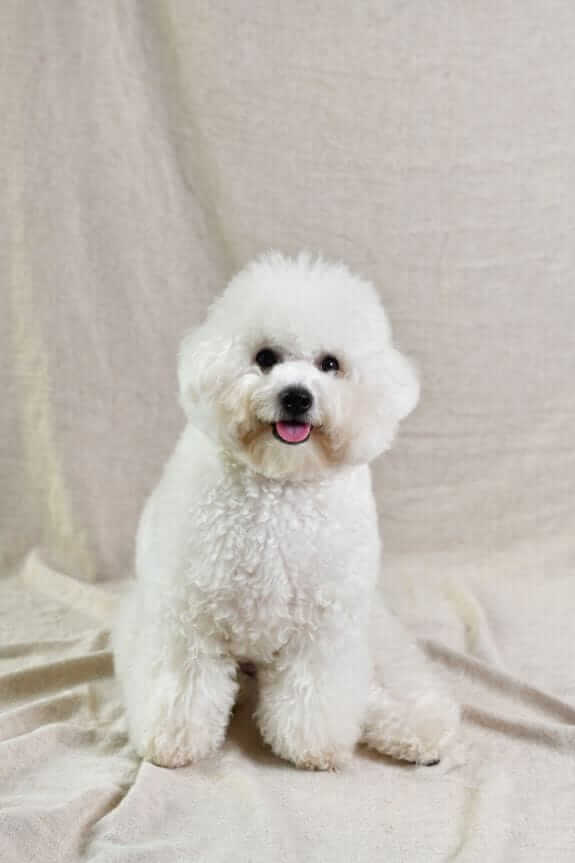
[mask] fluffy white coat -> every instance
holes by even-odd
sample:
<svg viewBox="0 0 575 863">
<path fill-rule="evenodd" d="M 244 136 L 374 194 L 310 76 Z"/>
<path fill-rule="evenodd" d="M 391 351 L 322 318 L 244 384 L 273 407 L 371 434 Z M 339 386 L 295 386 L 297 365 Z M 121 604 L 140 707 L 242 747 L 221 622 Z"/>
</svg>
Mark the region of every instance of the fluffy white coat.
<svg viewBox="0 0 575 863">
<path fill-rule="evenodd" d="M 393 346 L 388 321 L 375 289 L 341 266 L 300 254 L 294 261 L 274 252 L 259 259 L 233 279 L 200 328 L 185 339 L 180 356 L 180 390 L 188 422 L 159 483 L 145 507 L 137 535 L 136 584 L 122 612 L 115 633 L 115 663 L 124 693 L 131 739 L 140 755 L 164 766 L 181 766 L 209 755 L 222 744 L 238 688 L 238 664 L 245 660 L 257 665 L 259 694 L 256 718 L 264 739 L 280 757 L 305 768 L 334 769 L 346 764 L 358 740 L 385 754 L 425 764 L 437 761 L 457 730 L 459 710 L 433 679 L 420 653 L 385 606 L 379 583 L 380 542 L 368 463 L 390 446 L 399 423 L 418 402 L 418 382 L 412 367 Z M 281 439 L 286 392 L 294 387 L 305 390 L 312 403 L 298 419 L 309 429 L 309 437 L 296 446 Z M 257 364 L 263 349 L 274 352 L 271 366 Z"/>
</svg>

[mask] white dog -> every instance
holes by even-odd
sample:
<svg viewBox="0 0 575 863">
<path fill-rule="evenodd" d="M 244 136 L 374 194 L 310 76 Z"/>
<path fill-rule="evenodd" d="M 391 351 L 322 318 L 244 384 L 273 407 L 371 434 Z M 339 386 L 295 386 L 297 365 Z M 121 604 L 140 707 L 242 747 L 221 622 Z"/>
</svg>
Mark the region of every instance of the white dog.
<svg viewBox="0 0 575 863">
<path fill-rule="evenodd" d="M 458 726 L 459 710 L 431 677 L 422 656 L 384 605 L 378 586 L 380 542 L 368 463 L 390 446 L 399 423 L 418 402 L 418 382 L 412 367 L 392 344 L 389 324 L 374 287 L 343 267 L 301 255 L 294 261 L 274 252 L 259 259 L 233 279 L 200 328 L 183 341 L 179 371 L 181 400 L 189 421 L 141 518 L 136 553 L 136 586 L 122 614 L 115 636 L 116 666 L 124 692 L 131 739 L 141 756 L 163 766 L 180 766 L 205 757 L 221 746 L 238 688 L 238 663 L 248 661 L 257 665 L 259 696 L 256 718 L 263 737 L 277 755 L 305 768 L 334 769 L 345 764 L 358 740 L 385 754 L 421 763 L 436 763 Z"/>
</svg>

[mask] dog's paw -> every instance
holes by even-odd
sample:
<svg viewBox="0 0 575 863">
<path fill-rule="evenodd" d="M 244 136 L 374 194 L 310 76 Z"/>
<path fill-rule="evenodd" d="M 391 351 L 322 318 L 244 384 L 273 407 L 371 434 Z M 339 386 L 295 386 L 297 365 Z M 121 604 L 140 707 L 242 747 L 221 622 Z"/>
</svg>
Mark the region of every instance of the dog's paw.
<svg viewBox="0 0 575 863">
<path fill-rule="evenodd" d="M 213 704 L 203 704 L 201 699 L 181 688 L 171 678 L 157 681 L 155 694 L 144 704 L 140 702 L 138 712 L 131 713 L 130 736 L 140 757 L 161 767 L 179 767 L 196 762 L 214 753 L 224 741 L 227 722 L 227 710 L 216 711 Z"/>
<path fill-rule="evenodd" d="M 277 756 L 292 763 L 298 768 L 321 771 L 337 771 L 346 767 L 350 762 L 357 737 L 357 731 L 352 740 L 347 728 L 338 727 L 337 723 L 323 721 L 319 715 L 314 716 L 311 711 L 303 715 L 297 704 L 290 712 L 284 702 L 274 706 L 274 711 L 268 701 L 263 710 L 261 704 L 256 714 L 262 737 Z"/>
<path fill-rule="evenodd" d="M 448 696 L 433 690 L 426 691 L 403 699 L 389 693 L 381 686 L 372 691 L 363 729 L 362 742 L 381 753 L 404 761 L 430 766 L 438 763 L 457 735 L 460 722 L 460 709 Z"/>
<path fill-rule="evenodd" d="M 352 749 L 340 748 L 338 749 L 329 749 L 322 751 L 293 754 L 291 760 L 297 767 L 309 770 L 337 772 L 345 768 L 350 763 L 352 755 Z"/>
<path fill-rule="evenodd" d="M 275 754 L 282 759 L 290 762 L 300 769 L 319 771 L 337 772 L 348 766 L 351 760 L 353 749 L 343 746 L 328 746 L 324 748 L 300 748 L 291 741 L 282 741 L 275 739 L 270 745 Z"/>
<path fill-rule="evenodd" d="M 199 733 L 194 734 L 194 730 L 177 728 L 170 723 L 144 736 L 137 746 L 140 756 L 145 760 L 162 767 L 175 768 L 189 765 L 205 758 L 214 753 L 220 746 L 221 740 L 208 737 L 198 729 Z"/>
<path fill-rule="evenodd" d="M 223 742 L 224 732 L 211 730 L 205 725 L 185 721 L 185 717 L 174 715 L 174 712 L 164 711 L 158 713 L 138 735 L 134 735 L 136 747 L 140 757 L 159 766 L 170 768 L 182 767 L 198 761 L 214 753 Z"/>
</svg>

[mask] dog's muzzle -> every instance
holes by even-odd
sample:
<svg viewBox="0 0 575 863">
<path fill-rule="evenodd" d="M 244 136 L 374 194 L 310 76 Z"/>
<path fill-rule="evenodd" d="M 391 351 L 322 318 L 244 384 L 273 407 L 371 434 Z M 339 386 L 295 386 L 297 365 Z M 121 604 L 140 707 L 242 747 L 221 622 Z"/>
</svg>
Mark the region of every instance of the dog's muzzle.
<svg viewBox="0 0 575 863">
<path fill-rule="evenodd" d="M 306 415 L 313 405 L 313 396 L 306 388 L 299 386 L 292 386 L 286 388 L 279 393 L 278 398 L 282 415 L 282 419 L 273 424 L 273 432 L 276 438 L 284 443 L 292 445 L 303 443 L 309 439 L 312 429 L 312 425 L 307 419 Z"/>
</svg>

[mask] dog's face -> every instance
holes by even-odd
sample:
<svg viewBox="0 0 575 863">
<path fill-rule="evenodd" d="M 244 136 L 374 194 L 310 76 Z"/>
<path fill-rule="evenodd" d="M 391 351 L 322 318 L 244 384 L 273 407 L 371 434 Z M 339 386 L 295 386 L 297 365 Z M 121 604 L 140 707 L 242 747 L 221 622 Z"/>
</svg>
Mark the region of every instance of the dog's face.
<svg viewBox="0 0 575 863">
<path fill-rule="evenodd" d="M 389 324 L 374 287 L 352 275 L 346 268 L 302 255 L 293 261 L 273 252 L 259 259 L 232 280 L 221 298 L 213 305 L 205 323 L 183 341 L 179 372 L 182 403 L 191 421 L 235 457 L 268 477 L 300 479 L 312 478 L 343 465 L 367 463 L 390 446 L 399 423 L 418 402 L 418 382 L 410 363 L 392 346 Z"/>
</svg>

